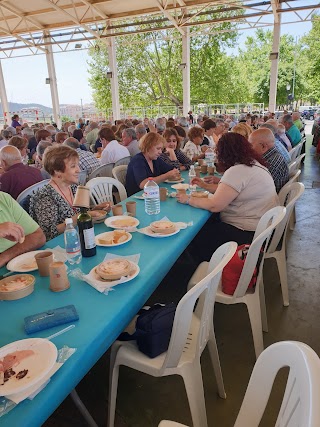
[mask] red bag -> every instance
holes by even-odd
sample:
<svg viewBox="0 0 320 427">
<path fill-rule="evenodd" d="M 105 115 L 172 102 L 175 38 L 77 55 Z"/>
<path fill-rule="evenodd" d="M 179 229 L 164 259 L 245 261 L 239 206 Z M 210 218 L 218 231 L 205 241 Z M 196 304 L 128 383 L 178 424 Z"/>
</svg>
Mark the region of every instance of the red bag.
<svg viewBox="0 0 320 427">
<path fill-rule="evenodd" d="M 246 258 L 250 245 L 246 244 L 238 246 L 237 250 L 234 255 L 226 266 L 223 270 L 222 275 L 222 291 L 226 294 L 233 295 L 237 286 Z M 254 271 L 253 276 L 249 284 L 248 289 L 254 287 L 256 283 L 257 279 L 257 266 Z"/>
</svg>

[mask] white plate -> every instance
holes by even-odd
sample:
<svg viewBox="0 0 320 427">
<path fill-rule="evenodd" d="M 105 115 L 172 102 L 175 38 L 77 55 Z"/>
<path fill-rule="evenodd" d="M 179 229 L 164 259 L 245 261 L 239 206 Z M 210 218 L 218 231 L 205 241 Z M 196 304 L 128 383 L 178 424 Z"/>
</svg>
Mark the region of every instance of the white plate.
<svg viewBox="0 0 320 427">
<path fill-rule="evenodd" d="M 170 180 L 165 180 L 164 182 L 171 184 L 175 184 L 184 182 L 185 180 L 186 179 L 182 178 L 179 180 L 172 180 L 174 181 Z"/>
<path fill-rule="evenodd" d="M 189 184 L 184 184 L 180 183 L 180 184 L 171 185 L 171 189 L 172 188 L 176 190 L 181 190 L 179 189 L 183 190 L 181 189 L 188 190 L 189 188 Z"/>
<path fill-rule="evenodd" d="M 118 229 L 129 229 L 135 227 L 137 227 L 140 223 L 138 219 L 128 216 L 123 215 L 119 215 L 117 216 L 113 216 L 108 218 L 104 221 L 105 225 L 111 228 Z M 130 219 L 135 221 L 134 225 L 130 226 L 122 226 L 112 225 L 113 222 L 117 220 L 121 220 L 123 219 Z"/>
<path fill-rule="evenodd" d="M 46 251 L 50 251 L 50 249 L 45 249 L 47 250 L 41 250 L 29 252 L 26 253 L 18 256 L 12 259 L 7 265 L 7 269 L 11 271 L 24 273 L 38 270 L 38 267 L 36 263 L 35 258 L 34 256 L 39 253 Z M 30 265 L 30 267 L 28 268 L 23 267 L 24 265 L 26 266 Z"/>
<path fill-rule="evenodd" d="M 103 285 L 106 287 L 113 287 L 122 283 L 125 283 L 132 280 L 139 274 L 140 270 L 139 266 L 131 261 L 129 261 L 131 264 L 135 269 L 134 273 L 130 276 L 127 277 L 122 280 L 107 281 L 103 280 L 99 277 L 95 271 L 95 267 L 89 272 L 88 276 L 99 284 Z"/>
<path fill-rule="evenodd" d="M 40 381 L 52 368 L 56 362 L 57 356 L 57 348 L 52 342 L 41 338 L 31 338 L 14 342 L 5 346 L 0 349 L 0 359 L 7 355 L 16 351 L 29 350 L 33 350 L 34 354 L 24 359 L 16 366 L 12 368 L 16 374 L 24 370 L 28 370 L 27 376 L 19 380 L 13 375 L 4 385 L 0 385 L 0 396 L 6 396 L 20 392 L 21 392 Z"/>
<path fill-rule="evenodd" d="M 155 233 L 151 230 L 149 226 L 144 229 L 146 235 L 151 237 L 158 238 L 164 238 L 172 236 L 176 234 L 180 231 L 180 228 L 177 228 L 173 233 L 169 234 L 165 234 Z"/>
<path fill-rule="evenodd" d="M 99 239 L 106 237 L 114 233 L 113 232 L 112 230 L 111 232 L 107 232 L 99 234 L 100 235 L 95 236 L 95 241 L 97 246 L 108 247 L 112 247 L 119 246 L 125 244 L 131 240 L 132 239 L 132 235 L 130 233 L 126 232 L 127 236 L 128 234 L 128 238 L 126 241 L 118 243 L 112 244 L 103 244 L 99 243 Z"/>
</svg>

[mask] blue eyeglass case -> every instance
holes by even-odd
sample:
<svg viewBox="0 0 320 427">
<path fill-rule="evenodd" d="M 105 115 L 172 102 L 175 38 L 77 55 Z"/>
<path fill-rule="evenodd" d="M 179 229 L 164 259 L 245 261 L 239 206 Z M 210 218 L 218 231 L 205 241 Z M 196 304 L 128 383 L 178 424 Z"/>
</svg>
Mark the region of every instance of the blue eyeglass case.
<svg viewBox="0 0 320 427">
<path fill-rule="evenodd" d="M 48 310 L 44 312 L 29 316 L 24 319 L 24 324 L 26 334 L 31 334 L 37 332 L 57 326 L 79 320 L 78 314 L 74 305 L 66 306 Z"/>
</svg>

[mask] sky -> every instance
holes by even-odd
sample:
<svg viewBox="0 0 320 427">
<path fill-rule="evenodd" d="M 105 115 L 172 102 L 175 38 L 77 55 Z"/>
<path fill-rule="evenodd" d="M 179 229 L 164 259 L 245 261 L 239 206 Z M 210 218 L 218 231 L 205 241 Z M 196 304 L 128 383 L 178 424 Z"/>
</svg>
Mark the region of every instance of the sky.
<svg viewBox="0 0 320 427">
<path fill-rule="evenodd" d="M 50 107 L 52 107 L 50 91 L 50 85 L 45 84 L 45 80 L 48 76 L 45 54 L 26 57 L 7 59 L 1 61 L 7 93 L 7 97 L 9 102 L 30 103 L 38 103 Z M 92 102 L 92 98 L 91 89 L 88 82 L 88 67 L 87 62 L 89 58 L 86 50 L 79 50 L 70 52 L 54 54 L 60 104 L 80 104 L 82 99 L 83 104 Z M 311 27 L 311 22 L 298 22 L 300 23 L 282 25 L 281 34 L 289 34 L 299 37 L 310 31 Z M 239 39 L 241 45 L 246 37 L 253 34 L 253 30 L 245 30 Z"/>
</svg>

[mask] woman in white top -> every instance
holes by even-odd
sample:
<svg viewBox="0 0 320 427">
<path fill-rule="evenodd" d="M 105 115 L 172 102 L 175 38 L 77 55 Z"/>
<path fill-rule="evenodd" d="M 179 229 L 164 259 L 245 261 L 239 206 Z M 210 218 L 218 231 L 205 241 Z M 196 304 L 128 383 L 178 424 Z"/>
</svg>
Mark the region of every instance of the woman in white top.
<svg viewBox="0 0 320 427">
<path fill-rule="evenodd" d="M 205 182 L 198 178 L 193 179 L 193 183 L 215 194 L 209 198 L 197 198 L 186 195 L 177 195 L 178 202 L 204 209 L 221 214 L 211 217 L 193 241 L 192 247 L 195 258 L 199 258 L 199 261 L 209 260 L 213 252 L 222 244 L 229 241 L 236 241 L 239 245 L 251 242 L 258 223 L 265 212 L 279 204 L 278 198 L 273 180 L 261 157 L 255 152 L 248 141 L 242 135 L 235 133 L 227 133 L 222 136 L 216 148 L 216 152 L 219 169 L 225 172 L 221 179 L 214 177 L 208 177 Z"/>
<path fill-rule="evenodd" d="M 184 154 L 193 162 L 197 161 L 200 158 L 204 158 L 204 153 L 202 152 L 201 145 L 203 141 L 204 131 L 202 128 L 198 127 L 195 126 L 189 130 L 188 135 L 189 140 L 185 145 L 183 149 Z"/>
</svg>

